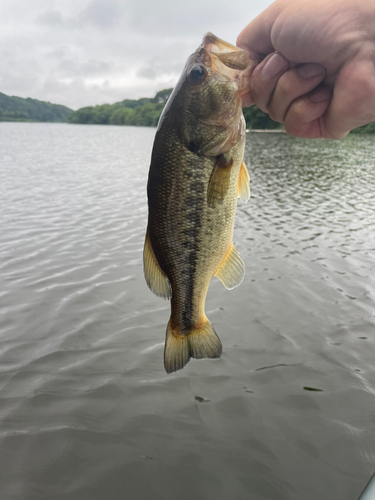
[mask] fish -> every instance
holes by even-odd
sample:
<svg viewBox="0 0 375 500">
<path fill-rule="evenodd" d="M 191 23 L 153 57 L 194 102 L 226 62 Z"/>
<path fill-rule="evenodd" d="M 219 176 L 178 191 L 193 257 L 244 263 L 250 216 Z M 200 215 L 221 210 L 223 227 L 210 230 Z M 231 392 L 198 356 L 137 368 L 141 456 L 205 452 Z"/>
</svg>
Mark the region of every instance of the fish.
<svg viewBox="0 0 375 500">
<path fill-rule="evenodd" d="M 157 296 L 171 300 L 171 315 L 167 326 L 164 353 L 164 366 L 167 374 L 181 369 L 193 358 L 219 358 L 222 353 L 222 344 L 205 313 L 205 301 L 211 278 L 215 275 L 227 289 L 232 289 L 242 282 L 245 272 L 245 266 L 233 242 L 234 221 L 238 197 L 246 203 L 250 196 L 249 173 L 243 160 L 246 130 L 242 109 L 241 95 L 248 91 L 251 65 L 248 53 L 222 40 L 211 33 L 207 33 L 199 47 L 188 59 L 179 80 L 170 97 L 159 120 L 153 146 L 147 186 L 148 206 L 148 220 L 143 257 L 145 279 L 149 287 Z"/>
</svg>

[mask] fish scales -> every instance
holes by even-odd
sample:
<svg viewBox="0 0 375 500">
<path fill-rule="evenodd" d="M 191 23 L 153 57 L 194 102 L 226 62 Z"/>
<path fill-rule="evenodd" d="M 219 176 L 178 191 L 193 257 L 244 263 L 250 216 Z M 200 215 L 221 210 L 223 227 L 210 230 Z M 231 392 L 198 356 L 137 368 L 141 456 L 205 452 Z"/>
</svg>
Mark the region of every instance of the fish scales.
<svg viewBox="0 0 375 500">
<path fill-rule="evenodd" d="M 205 300 L 210 281 L 230 255 L 226 267 L 232 266 L 238 274 L 238 279 L 242 281 L 241 267 L 242 261 L 232 245 L 233 226 L 238 194 L 241 169 L 246 169 L 243 163 L 245 138 L 243 118 L 239 102 L 232 104 L 233 94 L 240 100 L 237 84 L 228 79 L 229 88 L 221 88 L 221 98 L 212 97 L 207 101 L 207 95 L 211 95 L 216 85 L 204 93 L 209 111 L 208 116 L 196 120 L 197 106 L 197 96 L 192 100 L 193 106 L 187 109 L 179 97 L 187 78 L 182 78 L 182 83 L 175 89 L 160 121 L 155 139 L 150 168 L 148 186 L 149 217 L 145 248 L 145 275 L 150 288 L 157 294 L 171 299 L 171 317 L 168 325 L 165 352 L 165 367 L 168 373 L 181 368 L 193 357 L 219 357 L 221 353 L 221 343 L 204 312 Z M 223 102 L 226 114 L 234 131 L 228 130 L 228 119 L 216 118 Z M 210 41 L 220 40 L 212 35 L 206 35 Z M 208 123 L 214 112 L 214 123 Z M 190 65 L 195 63 L 193 55 Z"/>
</svg>

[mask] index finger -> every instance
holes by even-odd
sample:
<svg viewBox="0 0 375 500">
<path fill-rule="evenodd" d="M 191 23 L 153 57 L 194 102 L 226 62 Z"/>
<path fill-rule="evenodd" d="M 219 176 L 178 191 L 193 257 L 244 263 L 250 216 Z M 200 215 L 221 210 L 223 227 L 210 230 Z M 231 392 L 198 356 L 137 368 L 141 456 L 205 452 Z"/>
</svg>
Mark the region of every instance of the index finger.
<svg viewBox="0 0 375 500">
<path fill-rule="evenodd" d="M 260 62 L 264 57 L 270 53 L 276 51 L 272 44 L 271 37 L 271 31 L 279 10 L 277 7 L 278 3 L 276 2 L 269 7 L 248 24 L 239 35 L 236 42 L 237 46 L 250 52 L 250 56 Z"/>
</svg>

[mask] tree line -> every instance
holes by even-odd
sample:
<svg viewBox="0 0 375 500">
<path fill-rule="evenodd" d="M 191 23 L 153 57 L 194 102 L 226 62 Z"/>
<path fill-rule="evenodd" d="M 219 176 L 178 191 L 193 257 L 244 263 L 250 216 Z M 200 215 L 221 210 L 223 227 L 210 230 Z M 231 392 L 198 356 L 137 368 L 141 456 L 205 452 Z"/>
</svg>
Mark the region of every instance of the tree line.
<svg viewBox="0 0 375 500">
<path fill-rule="evenodd" d="M 91 124 L 145 126 L 156 127 L 164 107 L 173 89 L 169 88 L 157 92 L 153 98 L 127 99 L 117 103 L 83 107 L 75 111 L 64 106 L 29 98 L 25 99 L 0 93 L 0 121 L 26 121 L 49 122 L 66 122 L 74 124 Z M 283 125 L 272 120 L 268 115 L 255 106 L 243 109 L 247 129 L 281 129 Z M 375 122 L 369 124 L 354 130 L 353 133 L 375 133 Z"/>
<path fill-rule="evenodd" d="M 92 106 L 81 108 L 71 114 L 68 120 L 69 123 L 84 124 L 105 124 L 118 125 L 147 126 L 156 127 L 160 116 L 173 88 L 170 88 L 159 91 L 154 98 L 143 98 L 136 100 L 124 99 L 126 100 L 112 104 L 107 104 Z M 243 109 L 247 129 L 282 129 L 282 124 L 274 121 L 265 113 L 256 106 Z M 369 124 L 354 130 L 353 133 L 375 133 L 375 122 Z"/>
<path fill-rule="evenodd" d="M 141 98 L 137 100 L 127 99 L 117 103 L 83 107 L 74 112 L 68 119 L 68 123 L 83 124 L 100 124 L 146 126 L 156 127 L 160 116 L 167 101 L 173 89 L 171 88 L 158 91 L 154 98 Z"/>
<path fill-rule="evenodd" d="M 14 96 L 8 96 L 0 92 L 0 121 L 19 121 L 54 122 L 67 122 L 68 117 L 73 113 L 73 110 L 63 105 L 58 105 L 47 102 L 29 98 L 26 99 Z"/>
</svg>

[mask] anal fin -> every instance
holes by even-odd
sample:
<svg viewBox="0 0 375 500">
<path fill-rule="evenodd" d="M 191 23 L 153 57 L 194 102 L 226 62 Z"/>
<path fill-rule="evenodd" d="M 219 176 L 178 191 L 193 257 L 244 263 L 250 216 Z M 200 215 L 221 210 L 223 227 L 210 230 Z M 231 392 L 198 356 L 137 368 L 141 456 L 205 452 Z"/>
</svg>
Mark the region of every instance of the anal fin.
<svg viewBox="0 0 375 500">
<path fill-rule="evenodd" d="M 165 299 L 170 299 L 171 295 L 171 287 L 168 278 L 162 270 L 157 260 L 155 255 L 151 244 L 149 235 L 149 231 L 147 230 L 145 241 L 144 251 L 143 255 L 144 269 L 144 273 L 147 284 L 151 290 L 156 295 Z"/>
<path fill-rule="evenodd" d="M 242 260 L 238 251 L 232 243 L 230 248 L 222 262 L 220 266 L 214 275 L 219 278 L 223 285 L 228 289 L 232 289 L 239 285 L 243 280 L 245 273 L 245 266 L 243 260 Z"/>
<path fill-rule="evenodd" d="M 240 168 L 238 187 L 238 197 L 243 201 L 246 203 L 249 199 L 250 197 L 250 178 L 245 162 L 243 161 Z"/>
</svg>

